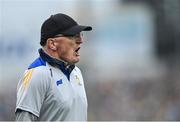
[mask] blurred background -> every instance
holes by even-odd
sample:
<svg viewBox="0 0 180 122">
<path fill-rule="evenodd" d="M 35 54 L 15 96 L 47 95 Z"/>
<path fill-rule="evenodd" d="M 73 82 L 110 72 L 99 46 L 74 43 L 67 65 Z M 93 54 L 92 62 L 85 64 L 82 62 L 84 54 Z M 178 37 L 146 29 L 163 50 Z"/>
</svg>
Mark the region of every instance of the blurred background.
<svg viewBox="0 0 180 122">
<path fill-rule="evenodd" d="M 14 112 L 16 100 L 16 88 L 18 81 L 22 76 L 24 72 L 34 59 L 38 57 L 38 53 L 40 37 L 40 29 L 41 25 L 51 14 L 60 13 L 68 14 L 81 24 L 90 25 L 93 27 L 93 31 L 84 33 L 84 43 L 81 49 L 81 61 L 77 64 L 83 72 L 89 107 L 88 112 L 88 121 L 104 121 L 157 120 L 180 120 L 180 39 L 180 28 L 179 24 L 180 20 L 180 0 L 0 0 L 0 120 L 14 120 Z"/>
</svg>

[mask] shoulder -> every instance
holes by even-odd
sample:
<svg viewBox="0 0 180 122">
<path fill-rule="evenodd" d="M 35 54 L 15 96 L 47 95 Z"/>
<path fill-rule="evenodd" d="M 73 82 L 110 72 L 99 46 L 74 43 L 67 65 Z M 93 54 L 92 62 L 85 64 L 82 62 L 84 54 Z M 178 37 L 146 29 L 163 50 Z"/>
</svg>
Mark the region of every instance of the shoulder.
<svg viewBox="0 0 180 122">
<path fill-rule="evenodd" d="M 21 85 L 26 88 L 30 87 L 28 86 L 33 86 L 38 87 L 44 85 L 45 85 L 49 82 L 50 78 L 50 71 L 47 71 L 49 70 L 45 67 L 37 67 L 35 68 L 34 68 L 26 70 L 21 80 L 20 79 L 20 84 L 18 85 Z"/>
<path fill-rule="evenodd" d="M 25 72 L 33 74 L 32 75 L 32 80 L 39 80 L 37 81 L 45 80 L 49 79 L 50 75 L 50 72 L 49 67 L 37 67 L 29 69 Z"/>
<path fill-rule="evenodd" d="M 40 57 L 38 58 L 31 63 L 28 68 L 29 69 L 35 68 L 39 67 L 46 66 L 46 62 Z"/>
<path fill-rule="evenodd" d="M 33 72 L 33 76 L 40 77 L 44 76 L 48 76 L 50 73 L 49 67 L 48 66 L 46 62 L 40 57 L 38 58 L 32 62 L 29 66 L 27 71 L 25 72 Z"/>
<path fill-rule="evenodd" d="M 43 85 L 48 84 L 49 80 L 51 80 L 51 77 L 49 68 L 44 61 L 39 58 L 35 60 L 24 73 L 24 74 L 21 79 L 18 86 L 22 86 L 21 85 L 25 87 L 26 88 L 32 85 L 37 87 L 42 85 L 43 83 Z"/>
<path fill-rule="evenodd" d="M 32 78 L 37 79 L 40 81 L 40 80 L 44 80 L 49 78 L 50 76 L 50 71 L 48 67 L 36 67 L 38 68 L 33 68 L 28 70 L 28 72 L 32 72 Z"/>
</svg>

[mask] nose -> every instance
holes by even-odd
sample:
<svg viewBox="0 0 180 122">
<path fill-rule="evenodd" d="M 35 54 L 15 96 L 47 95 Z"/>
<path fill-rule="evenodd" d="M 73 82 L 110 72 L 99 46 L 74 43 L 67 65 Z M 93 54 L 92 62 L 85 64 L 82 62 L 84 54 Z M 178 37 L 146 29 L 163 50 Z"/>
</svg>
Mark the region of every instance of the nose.
<svg viewBox="0 0 180 122">
<path fill-rule="evenodd" d="M 76 44 L 82 44 L 83 42 L 83 41 L 82 37 L 80 37 L 76 40 Z"/>
</svg>

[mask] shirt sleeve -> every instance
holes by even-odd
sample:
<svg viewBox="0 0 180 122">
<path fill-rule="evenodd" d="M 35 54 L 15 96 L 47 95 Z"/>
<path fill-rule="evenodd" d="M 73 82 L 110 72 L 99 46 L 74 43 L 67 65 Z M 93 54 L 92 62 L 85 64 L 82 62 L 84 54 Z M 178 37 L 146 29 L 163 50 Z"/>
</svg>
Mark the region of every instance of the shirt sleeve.
<svg viewBox="0 0 180 122">
<path fill-rule="evenodd" d="M 50 79 L 48 79 L 48 74 L 42 69 L 35 68 L 26 71 L 23 77 L 19 82 L 17 89 L 17 95 L 16 110 L 14 111 L 17 111 L 17 109 L 23 110 L 31 113 L 38 117 L 40 113 L 41 107 L 45 98 L 46 93 L 48 88 L 48 85 L 47 84 Z"/>
<path fill-rule="evenodd" d="M 15 114 L 15 120 L 18 121 L 37 121 L 38 119 L 38 117 L 31 113 L 23 110 L 20 110 L 18 109 Z"/>
</svg>

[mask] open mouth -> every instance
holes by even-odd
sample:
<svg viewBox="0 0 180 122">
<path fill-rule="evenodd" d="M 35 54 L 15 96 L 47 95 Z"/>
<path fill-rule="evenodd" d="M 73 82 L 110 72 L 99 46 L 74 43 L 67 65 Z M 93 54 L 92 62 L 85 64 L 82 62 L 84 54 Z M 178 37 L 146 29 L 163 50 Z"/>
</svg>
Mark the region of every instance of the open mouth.
<svg viewBox="0 0 180 122">
<path fill-rule="evenodd" d="M 80 47 L 78 47 L 75 51 L 76 55 L 80 56 L 78 55 L 81 55 L 79 53 Z"/>
</svg>

